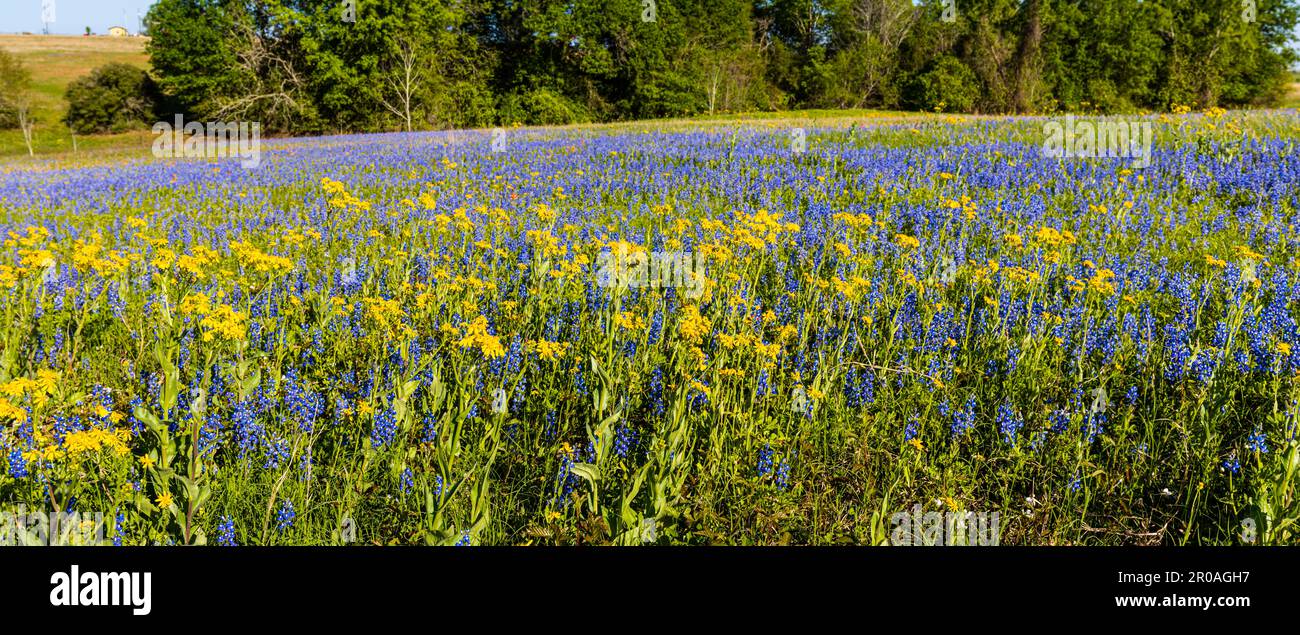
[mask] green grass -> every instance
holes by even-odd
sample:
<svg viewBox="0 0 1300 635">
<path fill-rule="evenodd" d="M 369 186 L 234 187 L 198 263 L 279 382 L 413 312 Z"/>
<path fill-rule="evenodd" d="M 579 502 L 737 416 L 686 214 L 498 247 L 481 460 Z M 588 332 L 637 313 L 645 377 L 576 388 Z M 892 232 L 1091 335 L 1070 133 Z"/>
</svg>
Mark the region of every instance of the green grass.
<svg viewBox="0 0 1300 635">
<path fill-rule="evenodd" d="M 104 36 L 90 36 L 0 35 L 0 47 L 18 57 L 31 72 L 35 102 L 33 113 L 36 123 L 32 149 L 39 155 L 73 153 L 74 145 L 70 130 L 61 122 L 67 107 L 63 93 L 71 82 L 108 63 L 124 63 L 143 68 L 148 68 L 148 57 L 145 51 L 146 38 L 112 38 Z M 93 138 L 77 137 L 76 144 L 78 150 L 127 147 L 134 147 L 144 138 L 139 132 L 126 134 L 98 136 Z M 0 157 L 26 156 L 27 150 L 20 130 L 2 130 L 0 134 Z"/>
<path fill-rule="evenodd" d="M 1293 81 L 1288 92 L 1283 98 L 1281 106 L 1285 108 L 1291 108 L 1300 107 L 1300 71 L 1293 74 L 1294 83 Z"/>
</svg>

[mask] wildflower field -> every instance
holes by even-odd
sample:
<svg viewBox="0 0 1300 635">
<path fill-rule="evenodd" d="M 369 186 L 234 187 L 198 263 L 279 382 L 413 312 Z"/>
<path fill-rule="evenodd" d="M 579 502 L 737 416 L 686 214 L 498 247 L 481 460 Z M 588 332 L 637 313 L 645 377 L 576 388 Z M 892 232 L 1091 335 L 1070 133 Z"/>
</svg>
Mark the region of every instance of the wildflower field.
<svg viewBox="0 0 1300 635">
<path fill-rule="evenodd" d="M 9 506 L 105 513 L 107 539 L 122 545 L 888 544 L 891 514 L 909 510 L 1000 512 L 1001 544 L 1293 544 L 1300 542 L 1296 426 L 1300 364 L 1300 232 L 1300 123 L 1294 111 L 1151 115 L 1155 142 L 1148 168 L 1120 159 L 1045 158 L 1042 119 L 922 116 L 855 120 L 733 121 L 509 130 L 502 145 L 487 130 L 267 140 L 256 170 L 232 160 L 143 160 L 77 168 L 0 172 L 0 330 L 0 500 Z M 806 136 L 806 152 L 791 147 L 794 127 Z"/>
</svg>

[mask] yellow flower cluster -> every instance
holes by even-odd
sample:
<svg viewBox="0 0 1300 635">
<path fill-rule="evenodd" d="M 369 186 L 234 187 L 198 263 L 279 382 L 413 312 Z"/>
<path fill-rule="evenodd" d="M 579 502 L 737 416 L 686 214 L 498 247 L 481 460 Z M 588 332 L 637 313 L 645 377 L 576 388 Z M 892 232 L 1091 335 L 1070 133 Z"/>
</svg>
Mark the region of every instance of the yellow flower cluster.
<svg viewBox="0 0 1300 635">
<path fill-rule="evenodd" d="M 644 330 L 645 326 L 644 318 L 640 315 L 629 312 L 621 312 L 615 315 L 615 322 L 621 329 L 636 332 Z"/>
<path fill-rule="evenodd" d="M 532 209 L 533 213 L 541 223 L 550 225 L 549 224 L 556 220 L 558 213 L 545 203 L 537 203 Z"/>
<path fill-rule="evenodd" d="M 103 247 L 99 242 L 100 238 L 99 234 L 92 234 L 89 240 L 78 239 L 74 241 L 73 251 L 71 256 L 72 264 L 80 271 L 94 270 L 104 277 L 110 277 L 126 269 L 130 262 L 129 258 L 116 251 L 105 251 Z"/>
<path fill-rule="evenodd" d="M 18 377 L 0 384 L 0 419 L 8 419 L 19 422 L 24 422 L 27 418 L 26 411 L 13 403 L 21 401 L 24 396 L 29 397 L 32 406 L 38 408 L 43 406 L 55 392 L 60 376 L 55 370 L 43 369 L 38 371 L 35 378 Z"/>
<path fill-rule="evenodd" d="M 177 308 L 178 313 L 185 315 L 205 316 L 212 311 L 212 306 L 210 298 L 206 294 L 200 293 L 190 293 L 180 303 Z"/>
<path fill-rule="evenodd" d="M 72 432 L 65 437 L 63 445 L 68 454 L 76 454 L 96 452 L 102 449 L 115 451 L 118 455 L 125 455 L 128 451 L 125 440 L 129 439 L 130 433 L 128 429 L 121 429 L 113 430 L 95 427 L 88 430 Z"/>
<path fill-rule="evenodd" d="M 246 336 L 248 316 L 226 304 L 222 304 L 217 306 L 201 320 L 199 325 L 202 332 L 202 338 L 204 342 L 210 342 L 217 338 L 229 341 L 240 341 Z"/>
<path fill-rule="evenodd" d="M 906 250 L 919 248 L 920 244 L 919 240 L 914 237 L 900 233 L 895 235 L 895 243 L 900 247 Z"/>
<path fill-rule="evenodd" d="M 837 291 L 851 301 L 855 302 L 860 301 L 864 293 L 871 288 L 871 282 L 861 276 L 852 276 L 848 280 L 844 280 L 837 277 L 832 281 Z"/>
<path fill-rule="evenodd" d="M 679 325 L 679 333 L 686 340 L 694 344 L 699 344 L 710 331 L 711 325 L 710 321 L 701 315 L 697 306 L 692 304 L 685 307 Z"/>
<path fill-rule="evenodd" d="M 332 196 L 328 202 L 330 206 L 341 209 L 352 208 L 361 211 L 369 211 L 371 208 L 371 203 L 363 201 L 349 193 L 343 183 L 330 179 L 327 177 L 322 177 L 321 184 L 326 193 Z"/>
<path fill-rule="evenodd" d="M 266 254 L 250 243 L 246 242 L 235 241 L 230 244 L 231 249 L 239 259 L 241 263 L 260 273 L 270 274 L 274 276 L 287 273 L 293 269 L 293 262 L 287 258 Z"/>
<path fill-rule="evenodd" d="M 537 247 L 542 255 L 548 257 L 561 255 L 563 252 L 559 244 L 559 239 L 548 231 L 544 230 L 528 230 L 527 235 L 528 239 Z"/>
<path fill-rule="evenodd" d="M 1024 269 L 1018 266 L 1012 266 L 1005 269 L 1005 274 L 1010 281 L 1020 284 L 1031 284 L 1037 282 L 1040 277 L 1038 273 Z"/>
<path fill-rule="evenodd" d="M 1101 295 L 1112 295 L 1116 289 L 1115 285 L 1112 280 L 1115 276 L 1114 272 L 1109 269 L 1102 268 L 1097 270 L 1093 277 L 1089 280 L 1088 287 L 1095 292 Z"/>
<path fill-rule="evenodd" d="M 734 334 L 720 333 L 718 336 L 718 340 L 722 347 L 728 350 L 733 350 L 746 347 L 754 338 L 750 335 L 743 333 Z"/>
<path fill-rule="evenodd" d="M 1261 261 L 1266 257 L 1262 254 L 1255 251 L 1248 246 L 1244 245 L 1239 245 L 1234 248 L 1234 252 L 1239 258 L 1248 260 Z"/>
<path fill-rule="evenodd" d="M 19 251 L 20 265 L 28 271 L 41 269 L 55 265 L 56 261 L 52 252 L 44 249 L 24 249 Z"/>
<path fill-rule="evenodd" d="M 24 248 L 31 248 L 44 243 L 48 240 L 50 234 L 48 230 L 40 226 L 33 225 L 26 227 L 25 235 L 17 234 L 11 231 L 7 233 L 8 238 L 4 243 L 4 247 L 20 246 Z"/>
<path fill-rule="evenodd" d="M 0 398 L 0 421 L 9 420 L 21 423 L 26 421 L 27 415 L 25 410 L 12 404 L 8 399 Z"/>
<path fill-rule="evenodd" d="M 755 249 L 763 249 L 767 243 L 776 243 L 782 233 L 797 232 L 799 228 L 798 224 L 782 222 L 779 214 L 773 214 L 765 209 L 761 209 L 752 215 L 747 215 L 737 212 L 736 227 L 732 234 L 737 243 L 749 246 Z M 701 225 L 706 225 L 702 220 Z"/>
<path fill-rule="evenodd" d="M 841 212 L 834 214 L 833 219 L 845 223 L 851 230 L 866 231 L 871 229 L 874 222 L 873 218 L 867 214 L 850 214 Z"/>
<path fill-rule="evenodd" d="M 544 340 L 529 341 L 529 348 L 538 355 L 541 360 L 548 361 L 553 361 L 564 358 L 568 345 L 569 344 L 561 342 L 551 342 Z"/>
<path fill-rule="evenodd" d="M 405 314 L 398 301 L 394 299 L 388 299 L 375 297 L 364 299 L 367 314 L 378 324 L 386 328 L 397 325 Z"/>
<path fill-rule="evenodd" d="M 476 347 L 489 359 L 498 358 L 504 356 L 505 352 L 499 338 L 487 332 L 487 318 L 481 315 L 472 322 L 465 326 L 465 335 L 457 344 L 462 348 L 471 348 Z"/>
<path fill-rule="evenodd" d="M 188 255 L 181 255 L 176 260 L 176 266 L 183 271 L 192 275 L 198 279 L 212 272 L 212 266 L 219 261 L 220 257 L 218 253 L 201 245 L 197 245 L 192 248 L 192 253 Z"/>
</svg>

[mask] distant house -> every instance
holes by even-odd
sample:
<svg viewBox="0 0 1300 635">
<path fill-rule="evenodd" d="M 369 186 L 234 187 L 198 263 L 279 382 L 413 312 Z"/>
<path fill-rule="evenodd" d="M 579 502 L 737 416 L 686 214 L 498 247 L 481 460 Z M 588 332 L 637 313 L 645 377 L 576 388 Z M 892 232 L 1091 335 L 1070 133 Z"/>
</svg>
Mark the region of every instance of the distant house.
<svg viewBox="0 0 1300 635">
<path fill-rule="evenodd" d="M 129 36 L 129 32 L 125 27 L 117 26 L 113 26 L 108 28 L 108 35 L 111 37 L 125 37 Z"/>
</svg>

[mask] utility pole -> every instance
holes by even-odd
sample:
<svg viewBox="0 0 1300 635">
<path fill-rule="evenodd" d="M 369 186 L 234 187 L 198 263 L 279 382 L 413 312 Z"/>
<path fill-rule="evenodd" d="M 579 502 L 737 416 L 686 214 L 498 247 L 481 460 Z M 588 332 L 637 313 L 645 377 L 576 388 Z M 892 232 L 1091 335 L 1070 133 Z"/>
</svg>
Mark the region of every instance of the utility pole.
<svg viewBox="0 0 1300 635">
<path fill-rule="evenodd" d="M 41 7 L 41 17 L 43 25 L 43 32 L 46 36 L 50 34 L 50 27 L 56 20 L 55 0 L 42 0 Z"/>
</svg>

